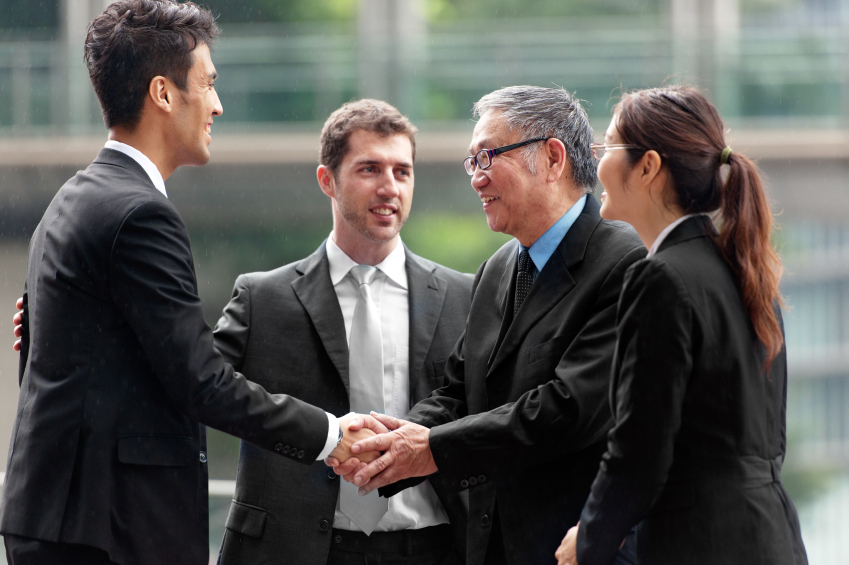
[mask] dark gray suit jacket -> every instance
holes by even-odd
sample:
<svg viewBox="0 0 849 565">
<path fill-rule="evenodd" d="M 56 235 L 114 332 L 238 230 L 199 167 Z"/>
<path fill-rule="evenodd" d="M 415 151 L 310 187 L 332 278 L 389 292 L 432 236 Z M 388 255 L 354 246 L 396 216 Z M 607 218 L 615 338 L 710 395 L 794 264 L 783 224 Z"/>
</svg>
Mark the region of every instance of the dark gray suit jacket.
<svg viewBox="0 0 849 565">
<path fill-rule="evenodd" d="M 626 269 L 647 253 L 633 229 L 624 223 L 601 220 L 597 200 L 591 198 L 539 275 L 514 320 L 513 316 L 518 242 L 508 242 L 479 269 L 473 289 L 471 309 L 466 331 L 446 365 L 448 384 L 414 407 L 407 418 L 431 428 L 430 445 L 441 477 L 452 491 L 468 490 L 467 561 L 470 565 L 483 563 L 496 501 L 508 563 L 514 565 L 555 563 L 554 554 L 564 534 L 577 522 L 605 447 L 605 435 L 612 423 L 608 399 L 609 376 L 615 340 L 615 310 Z M 389 495 L 405 485 L 400 483 L 381 490 Z"/>
<path fill-rule="evenodd" d="M 235 368 L 270 391 L 288 394 L 338 415 L 349 413 L 348 349 L 343 316 L 330 277 L 325 243 L 305 259 L 270 272 L 242 275 L 237 279 L 232 297 L 214 331 L 216 346 Z M 220 564 L 251 564 L 277 561 L 309 565 L 326 565 L 340 480 L 322 461 L 304 468 L 243 442 L 240 453 L 236 495 L 231 507 L 220 558 Z M 445 363 L 464 327 L 469 310 L 472 277 L 446 268 L 406 251 L 409 296 L 410 336 L 410 386 L 411 406 L 443 384 Z M 456 528 L 455 539 L 461 556 L 466 513 L 458 494 L 450 495 L 436 479 L 432 483 Z"/>
<path fill-rule="evenodd" d="M 763 370 L 764 354 L 741 299 L 738 280 L 710 237 L 713 227 L 706 215 L 685 220 L 669 234 L 654 257 L 634 264 L 628 271 L 618 309 L 616 353 L 612 375 L 611 400 L 617 422 L 608 439 L 608 449 L 582 516 L 577 547 L 580 564 L 613 564 L 621 538 L 636 524 L 638 562 L 649 564 L 803 565 L 807 563 L 796 511 L 781 482 L 780 472 L 786 450 L 785 414 L 787 377 L 786 356 L 783 348 L 767 372 Z"/>
<path fill-rule="evenodd" d="M 70 179 L 52 200 L 31 240 L 24 303 L 25 336 L 22 349 L 19 404 L 12 436 L 0 516 L 0 532 L 45 540 L 90 545 L 107 551 L 112 561 L 123 564 L 208 564 L 208 508 L 205 433 L 199 421 L 269 449 L 285 443 L 299 448 L 291 459 L 303 463 L 316 458 L 326 442 L 327 422 L 323 411 L 292 398 L 272 395 L 235 372 L 214 349 L 212 335 L 202 316 L 188 235 L 174 204 L 158 192 L 141 166 L 125 154 L 104 148 L 90 167 Z"/>
</svg>

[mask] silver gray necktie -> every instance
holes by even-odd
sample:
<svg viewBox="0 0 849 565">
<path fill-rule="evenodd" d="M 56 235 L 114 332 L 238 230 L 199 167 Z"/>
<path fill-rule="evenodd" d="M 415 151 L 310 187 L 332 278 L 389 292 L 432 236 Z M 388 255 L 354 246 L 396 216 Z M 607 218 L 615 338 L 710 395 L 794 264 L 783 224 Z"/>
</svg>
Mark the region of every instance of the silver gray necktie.
<svg viewBox="0 0 849 565">
<path fill-rule="evenodd" d="M 374 280 L 379 271 L 373 266 L 359 265 L 352 268 L 349 273 L 358 286 L 358 297 L 354 312 L 349 343 L 349 398 L 351 411 L 366 414 L 373 410 L 384 414 L 382 337 L 379 311 L 373 299 L 370 285 Z M 388 509 L 388 499 L 379 497 L 376 490 L 364 497 L 358 496 L 358 487 L 342 480 L 340 494 L 340 510 L 369 536 Z"/>
</svg>

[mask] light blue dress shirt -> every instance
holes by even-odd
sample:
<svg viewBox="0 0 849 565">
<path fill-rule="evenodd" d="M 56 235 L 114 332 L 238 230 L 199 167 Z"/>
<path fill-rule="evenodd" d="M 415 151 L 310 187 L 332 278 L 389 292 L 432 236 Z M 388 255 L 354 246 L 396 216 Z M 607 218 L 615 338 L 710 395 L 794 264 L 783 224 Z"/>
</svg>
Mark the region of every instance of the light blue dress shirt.
<svg viewBox="0 0 849 565">
<path fill-rule="evenodd" d="M 571 208 L 536 241 L 530 246 L 529 251 L 530 257 L 534 266 L 533 271 L 533 280 L 535 281 L 538 275 L 559 245 L 584 208 L 589 195 L 585 194 L 575 202 Z M 520 244 L 517 254 L 517 262 L 519 253 L 526 248 Z"/>
</svg>

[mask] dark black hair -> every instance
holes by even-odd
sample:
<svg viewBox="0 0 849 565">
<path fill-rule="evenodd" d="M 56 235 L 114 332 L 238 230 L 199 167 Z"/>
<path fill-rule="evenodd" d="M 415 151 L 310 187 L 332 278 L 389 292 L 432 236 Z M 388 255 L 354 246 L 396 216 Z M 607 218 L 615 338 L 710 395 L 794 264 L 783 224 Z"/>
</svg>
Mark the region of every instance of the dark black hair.
<svg viewBox="0 0 849 565">
<path fill-rule="evenodd" d="M 84 57 L 94 89 L 99 100 L 106 128 L 121 126 L 132 129 L 138 124 L 150 81 L 157 76 L 164 76 L 172 80 L 180 90 L 186 90 L 188 73 L 194 62 L 192 51 L 201 43 L 210 45 L 220 32 L 213 15 L 207 10 L 191 2 L 181 3 L 171 0 L 120 0 L 111 4 L 89 24 L 85 45 Z"/>
</svg>

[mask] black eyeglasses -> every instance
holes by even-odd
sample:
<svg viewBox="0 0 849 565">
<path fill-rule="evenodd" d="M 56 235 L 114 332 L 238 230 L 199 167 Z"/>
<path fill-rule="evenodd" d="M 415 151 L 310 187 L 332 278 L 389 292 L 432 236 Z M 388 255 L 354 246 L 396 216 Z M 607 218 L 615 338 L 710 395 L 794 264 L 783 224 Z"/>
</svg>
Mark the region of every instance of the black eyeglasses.
<svg viewBox="0 0 849 565">
<path fill-rule="evenodd" d="M 508 151 L 539 141 L 546 141 L 552 138 L 537 138 L 493 149 L 482 149 L 474 156 L 467 157 L 464 161 L 464 166 L 468 175 L 472 176 L 477 168 L 485 170 L 491 167 L 494 157 Z"/>
</svg>

